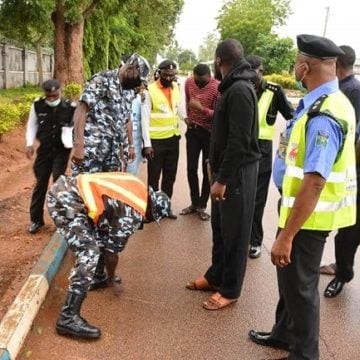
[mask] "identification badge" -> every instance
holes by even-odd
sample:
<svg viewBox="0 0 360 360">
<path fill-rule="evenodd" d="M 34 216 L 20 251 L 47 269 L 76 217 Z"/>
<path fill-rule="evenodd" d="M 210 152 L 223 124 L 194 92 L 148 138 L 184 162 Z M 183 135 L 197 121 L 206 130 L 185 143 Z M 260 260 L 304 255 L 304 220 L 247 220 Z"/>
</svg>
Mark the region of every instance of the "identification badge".
<svg viewBox="0 0 360 360">
<path fill-rule="evenodd" d="M 286 154 L 288 143 L 288 139 L 286 135 L 286 131 L 282 132 L 280 135 L 280 137 L 278 151 L 278 156 L 282 159 L 284 160 L 286 156 Z"/>
</svg>

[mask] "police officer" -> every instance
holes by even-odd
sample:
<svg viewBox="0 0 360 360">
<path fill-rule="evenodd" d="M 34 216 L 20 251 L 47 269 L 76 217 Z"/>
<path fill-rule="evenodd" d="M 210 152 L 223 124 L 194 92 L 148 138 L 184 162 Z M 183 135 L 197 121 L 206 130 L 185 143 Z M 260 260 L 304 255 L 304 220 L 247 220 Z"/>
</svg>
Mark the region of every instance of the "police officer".
<svg viewBox="0 0 360 360">
<path fill-rule="evenodd" d="M 35 100 L 31 108 L 28 121 L 26 135 L 26 155 L 30 160 L 34 153 L 34 143 L 36 138 L 40 142 L 33 168 L 36 179 L 36 184 L 32 194 L 30 209 L 30 217 L 32 223 L 28 231 L 33 234 L 37 232 L 44 224 L 43 210 L 48 184 L 51 174 L 53 175 L 53 180 L 56 181 L 59 176 L 65 173 L 67 166 L 72 144 L 67 144 L 62 136 L 62 131 L 63 127 L 71 127 L 73 115 L 76 104 L 69 101 L 61 97 L 60 84 L 58 80 L 50 79 L 43 83 L 44 96 Z"/>
<path fill-rule="evenodd" d="M 128 152 L 128 147 L 134 145 L 128 143 L 127 123 L 130 118 L 131 104 L 134 97 L 133 90 L 141 84 L 141 80 L 146 80 L 150 67 L 146 59 L 134 52 L 117 70 L 103 71 L 94 75 L 88 82 L 83 93 L 80 98 L 80 102 L 74 114 L 74 146 L 72 156 L 72 174 L 117 171 L 124 171 L 124 152 Z"/>
<path fill-rule="evenodd" d="M 119 295 L 119 285 L 114 279 L 119 252 L 123 250 L 130 236 L 142 226 L 145 215 L 148 221 L 159 221 L 169 213 L 170 201 L 165 193 L 155 193 L 150 187 L 148 192 L 145 184 L 132 174 L 107 172 L 103 173 L 80 174 L 76 177 L 61 176 L 48 192 L 48 209 L 53 221 L 75 255 L 76 259 L 69 278 L 70 282 L 67 297 L 56 325 L 57 332 L 61 335 L 71 335 L 82 338 L 97 338 L 102 334 L 97 327 L 91 325 L 80 316 L 80 311 L 96 269 L 100 252 L 100 247 L 104 249 L 106 266 L 108 274 L 108 284 L 114 288 L 115 295 Z"/>
<path fill-rule="evenodd" d="M 159 190 L 159 184 L 160 176 L 162 176 L 161 189 L 171 198 L 173 191 L 173 187 L 176 177 L 179 154 L 179 148 L 180 134 L 178 110 L 180 101 L 180 94 L 178 85 L 175 81 L 177 70 L 175 62 L 169 60 L 165 60 L 158 65 L 158 72 L 159 78 L 153 83 L 148 86 L 149 96 L 146 96 L 144 104 L 144 114 L 149 114 L 142 119 L 144 146 L 144 153 L 148 161 L 148 184 L 156 190 Z M 168 217 L 175 220 L 177 217 L 172 211 Z"/>
<path fill-rule="evenodd" d="M 293 116 L 293 108 L 286 96 L 284 91 L 280 85 L 267 81 L 263 77 L 264 70 L 261 57 L 254 55 L 248 55 L 245 59 L 256 72 L 258 77 L 254 83 L 258 99 L 259 121 L 259 146 L 261 153 L 261 158 L 259 162 L 259 169 L 257 181 L 257 189 L 254 216 L 250 241 L 250 245 L 249 254 L 250 258 L 258 258 L 261 254 L 261 247 L 263 239 L 263 233 L 262 220 L 268 193 L 268 189 L 271 176 L 272 162 L 272 140 L 275 133 L 275 122 L 279 111 L 286 120 L 290 120 Z"/>
<path fill-rule="evenodd" d="M 315 360 L 319 359 L 319 267 L 326 238 L 331 230 L 351 225 L 355 222 L 356 182 L 354 138 L 355 140 L 355 114 L 350 102 L 339 89 L 336 73 L 336 57 L 343 54 L 342 50 L 327 38 L 310 35 L 297 35 L 298 53 L 295 66 L 295 78 L 308 90 L 308 94 L 301 100 L 292 120 L 288 123 L 287 128 L 283 134 L 274 164 L 274 182 L 282 194 L 281 200 L 278 233 L 271 251 L 272 263 L 276 265 L 280 298 L 276 312 L 276 322 L 271 332 L 250 331 L 249 336 L 255 342 L 261 345 L 285 349 L 290 352 L 288 359 L 300 359 Z"/>
</svg>

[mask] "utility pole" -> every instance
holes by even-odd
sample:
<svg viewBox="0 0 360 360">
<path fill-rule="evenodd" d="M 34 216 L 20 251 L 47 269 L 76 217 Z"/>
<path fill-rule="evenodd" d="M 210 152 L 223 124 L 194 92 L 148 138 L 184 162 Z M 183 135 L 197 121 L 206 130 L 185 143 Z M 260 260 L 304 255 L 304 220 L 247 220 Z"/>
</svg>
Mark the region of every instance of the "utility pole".
<svg viewBox="0 0 360 360">
<path fill-rule="evenodd" d="M 326 12 L 325 21 L 323 33 L 324 38 L 326 35 L 327 27 L 329 15 L 330 7 L 328 6 L 326 7 L 325 8 Z"/>
</svg>

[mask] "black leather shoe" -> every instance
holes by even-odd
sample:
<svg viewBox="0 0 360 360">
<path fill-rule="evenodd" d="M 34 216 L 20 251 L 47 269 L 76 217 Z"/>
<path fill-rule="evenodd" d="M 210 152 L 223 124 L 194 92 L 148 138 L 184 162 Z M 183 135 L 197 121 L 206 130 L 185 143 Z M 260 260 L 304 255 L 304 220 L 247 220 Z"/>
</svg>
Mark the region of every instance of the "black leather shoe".
<svg viewBox="0 0 360 360">
<path fill-rule="evenodd" d="M 332 298 L 335 297 L 340 294 L 342 290 L 345 283 L 341 281 L 336 278 L 334 278 L 327 286 L 324 292 L 324 296 L 328 298 Z"/>
<path fill-rule="evenodd" d="M 177 219 L 177 215 L 175 215 L 175 214 L 171 209 L 168 215 L 168 218 L 173 219 L 173 220 Z"/>
<path fill-rule="evenodd" d="M 281 349 L 288 351 L 289 351 L 289 346 L 287 343 L 277 340 L 271 338 L 271 332 L 259 332 L 261 331 L 250 330 L 248 334 L 251 340 L 257 344 L 270 347 Z"/>
<path fill-rule="evenodd" d="M 43 222 L 33 222 L 29 228 L 28 231 L 29 233 L 33 234 L 37 233 L 44 224 Z"/>
</svg>

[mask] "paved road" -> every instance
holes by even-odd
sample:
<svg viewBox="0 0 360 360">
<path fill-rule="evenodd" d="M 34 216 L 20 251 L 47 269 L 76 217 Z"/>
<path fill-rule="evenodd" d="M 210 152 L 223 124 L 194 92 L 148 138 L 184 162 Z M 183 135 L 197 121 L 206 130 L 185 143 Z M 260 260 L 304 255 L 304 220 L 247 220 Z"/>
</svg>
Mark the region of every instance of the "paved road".
<svg viewBox="0 0 360 360">
<path fill-rule="evenodd" d="M 200 304 L 207 298 L 207 294 L 189 291 L 184 288 L 186 282 L 205 271 L 210 260 L 211 240 L 210 223 L 201 221 L 196 215 L 180 216 L 176 221 L 165 219 L 160 226 L 151 224 L 131 238 L 125 251 L 121 254 L 118 271 L 123 278 L 123 293 L 116 299 L 108 288 L 90 293 L 83 309 L 84 317 L 102 329 L 102 338 L 95 342 L 81 341 L 57 336 L 54 327 L 66 290 L 68 273 L 72 260 L 71 253 L 67 256 L 51 287 L 50 291 L 21 352 L 19 359 L 115 360 L 190 359 L 238 360 L 271 359 L 285 356 L 285 352 L 272 350 L 255 345 L 248 340 L 247 333 L 251 328 L 269 330 L 273 324 L 277 293 L 275 269 L 271 263 L 269 253 L 276 228 L 276 209 L 277 193 L 272 185 L 265 213 L 265 238 L 262 258 L 249 261 L 243 291 L 238 303 L 232 307 L 214 313 L 203 310 Z M 355 277 L 339 298 L 330 300 L 321 297 L 321 359 L 336 359 L 341 360 L 360 359 L 360 291 L 359 276 Z M 189 204 L 186 170 L 185 141 L 183 137 L 177 182 L 175 188 L 174 207 L 177 212 Z M 333 240 L 329 239 L 324 256 L 325 262 L 333 259 Z M 321 292 L 331 278 L 322 276 L 320 283 Z M 358 256 L 356 274 L 360 274 L 360 260 Z M 141 177 L 145 180 L 143 168 Z"/>
</svg>

